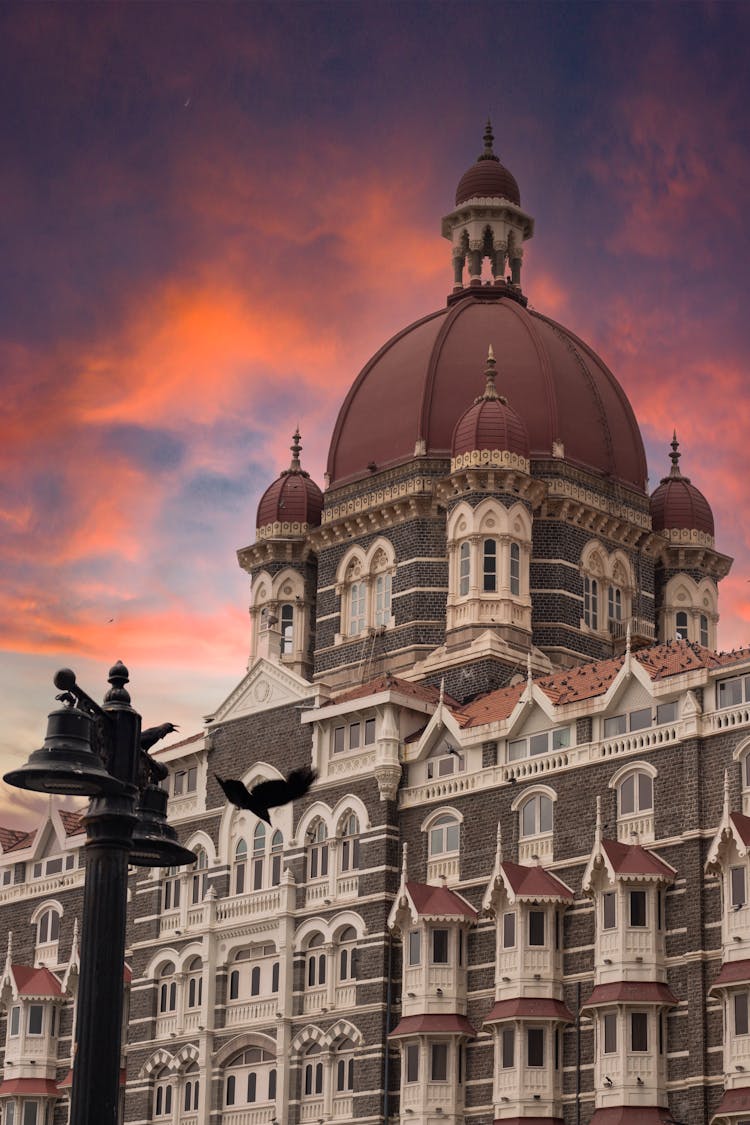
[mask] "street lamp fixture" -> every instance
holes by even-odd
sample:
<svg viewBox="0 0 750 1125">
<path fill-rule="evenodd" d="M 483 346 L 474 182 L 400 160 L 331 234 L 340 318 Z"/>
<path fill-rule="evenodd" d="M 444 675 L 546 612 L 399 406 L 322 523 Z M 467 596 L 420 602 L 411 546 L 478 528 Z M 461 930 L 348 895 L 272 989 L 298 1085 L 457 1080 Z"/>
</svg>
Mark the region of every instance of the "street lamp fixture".
<svg viewBox="0 0 750 1125">
<path fill-rule="evenodd" d="M 25 765 L 4 775 L 7 784 L 37 792 L 90 797 L 90 803 L 83 818 L 87 833 L 79 983 L 74 1051 L 70 1125 L 116 1125 L 118 1116 L 128 865 L 173 867 L 196 862 L 195 854 L 180 845 L 166 818 L 167 794 L 161 785 L 169 772 L 141 747 L 141 717 L 132 707 L 125 685 L 129 679 L 128 669 L 119 661 L 109 670 L 109 688 L 101 707 L 79 687 L 71 669 L 62 669 L 53 677 L 61 707 L 50 713 L 43 747 L 33 752 Z"/>
</svg>

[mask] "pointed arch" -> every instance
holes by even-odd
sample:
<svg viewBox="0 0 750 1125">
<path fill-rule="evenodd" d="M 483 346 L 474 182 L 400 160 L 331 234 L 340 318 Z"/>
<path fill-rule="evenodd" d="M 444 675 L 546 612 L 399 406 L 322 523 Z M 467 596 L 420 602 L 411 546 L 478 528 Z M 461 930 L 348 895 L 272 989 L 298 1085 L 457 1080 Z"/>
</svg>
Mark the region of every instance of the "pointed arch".
<svg viewBox="0 0 750 1125">
<path fill-rule="evenodd" d="M 344 1038 L 350 1039 L 357 1047 L 361 1047 L 364 1043 L 364 1037 L 359 1029 L 346 1018 L 341 1018 L 328 1029 L 325 1035 L 325 1043 L 330 1049 L 335 1044 L 337 1040 Z"/>
<path fill-rule="evenodd" d="M 291 1047 L 291 1052 L 298 1055 L 304 1048 L 312 1043 L 314 1043 L 322 1047 L 326 1044 L 326 1034 L 318 1025 L 308 1024 L 299 1032 L 292 1042 Z"/>
<path fill-rule="evenodd" d="M 339 800 L 330 814 L 332 829 L 331 835 L 340 836 L 345 819 L 350 813 L 354 813 L 358 819 L 361 831 L 365 831 L 371 827 L 366 807 L 360 798 L 352 794 L 348 794 Z"/>
<path fill-rule="evenodd" d="M 222 1067 L 237 1054 L 249 1047 L 257 1047 L 276 1056 L 277 1052 L 277 1043 L 275 1038 L 260 1032 L 247 1031 L 239 1034 L 226 1043 L 213 1054 L 212 1059 L 213 1066 L 218 1068 Z"/>
<path fill-rule="evenodd" d="M 156 1071 L 160 1071 L 165 1067 L 171 1071 L 174 1071 L 174 1058 L 170 1052 L 163 1048 L 159 1048 L 144 1062 L 138 1074 L 138 1078 L 145 1079 L 150 1078 Z"/>
</svg>

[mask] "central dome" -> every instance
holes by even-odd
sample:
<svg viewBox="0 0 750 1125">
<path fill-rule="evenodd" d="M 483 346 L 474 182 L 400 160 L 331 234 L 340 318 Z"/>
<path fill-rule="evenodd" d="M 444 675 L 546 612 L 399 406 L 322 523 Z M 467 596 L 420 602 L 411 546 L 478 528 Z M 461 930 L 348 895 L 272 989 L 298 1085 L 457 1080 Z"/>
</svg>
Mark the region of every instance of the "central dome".
<svg viewBox="0 0 750 1125">
<path fill-rule="evenodd" d="M 331 443 L 327 468 L 332 488 L 407 461 L 419 453 L 450 457 L 453 428 L 481 387 L 481 376 L 488 345 L 494 346 L 500 386 L 527 428 L 532 459 L 564 456 L 566 461 L 645 492 L 647 472 L 644 448 L 634 413 L 619 383 L 596 353 L 566 328 L 528 308 L 515 296 L 505 294 L 501 287 L 484 287 L 466 290 L 447 307 L 426 316 L 392 337 L 366 365 L 352 386 L 340 410 Z"/>
</svg>

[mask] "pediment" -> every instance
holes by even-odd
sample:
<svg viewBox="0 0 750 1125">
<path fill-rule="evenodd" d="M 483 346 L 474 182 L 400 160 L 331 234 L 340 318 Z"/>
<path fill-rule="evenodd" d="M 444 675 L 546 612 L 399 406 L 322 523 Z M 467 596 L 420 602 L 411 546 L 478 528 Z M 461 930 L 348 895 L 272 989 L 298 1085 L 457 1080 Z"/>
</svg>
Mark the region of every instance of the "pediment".
<svg viewBox="0 0 750 1125">
<path fill-rule="evenodd" d="M 264 658 L 260 658 L 212 715 L 206 717 L 206 721 L 210 726 L 287 705 L 308 701 L 316 694 L 316 687 L 292 671 Z"/>
</svg>

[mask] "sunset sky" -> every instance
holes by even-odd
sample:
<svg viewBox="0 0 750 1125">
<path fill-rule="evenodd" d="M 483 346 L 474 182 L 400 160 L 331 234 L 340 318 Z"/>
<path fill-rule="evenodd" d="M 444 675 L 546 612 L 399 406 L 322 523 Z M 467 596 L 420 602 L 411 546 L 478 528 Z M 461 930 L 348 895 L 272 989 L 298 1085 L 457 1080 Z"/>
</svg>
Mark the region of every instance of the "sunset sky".
<svg viewBox="0 0 750 1125">
<path fill-rule="evenodd" d="M 149 726 L 168 719 L 192 734 L 244 674 L 249 646 L 249 579 L 237 566 L 235 550 L 252 542 L 259 494 L 288 462 L 291 433 L 301 425 L 304 465 L 320 483 L 337 406 L 365 360 L 398 328 L 443 304 L 452 282 L 449 245 L 438 234 L 459 178 L 481 150 L 484 120 L 492 116 L 499 156 L 514 174 L 537 227 L 524 261 L 524 287 L 531 304 L 589 341 L 621 380 L 643 429 L 652 489 L 666 471 L 673 426 L 682 444 L 682 469 L 708 497 L 716 516 L 718 548 L 737 560 L 721 587 L 720 648 L 750 642 L 749 418 L 750 106 L 750 5 L 725 3 L 281 2 L 271 3 L 3 4 L 0 8 L 0 418 L 0 762 L 10 769 L 41 744 L 58 666 L 72 666 L 91 695 L 102 697 L 108 668 L 119 657 L 130 667 L 133 701 Z M 29 825 L 33 801 L 2 786 L 0 823 Z"/>
</svg>

